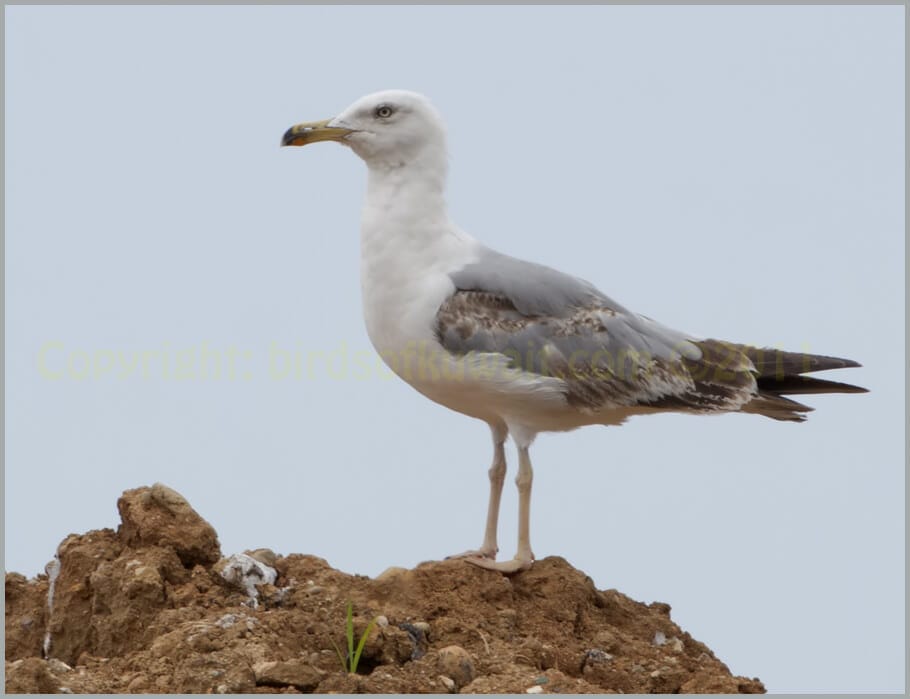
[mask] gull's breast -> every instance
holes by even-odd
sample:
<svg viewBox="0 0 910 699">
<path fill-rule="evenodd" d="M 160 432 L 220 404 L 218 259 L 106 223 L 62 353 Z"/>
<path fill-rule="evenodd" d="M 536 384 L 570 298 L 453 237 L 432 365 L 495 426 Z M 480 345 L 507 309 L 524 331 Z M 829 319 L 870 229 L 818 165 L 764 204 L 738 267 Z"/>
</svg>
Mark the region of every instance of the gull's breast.
<svg viewBox="0 0 910 699">
<path fill-rule="evenodd" d="M 570 429 L 578 424 L 564 425 L 566 403 L 562 379 L 533 375 L 510 368 L 508 358 L 499 354 L 454 356 L 440 344 L 437 334 L 437 312 L 456 289 L 451 275 L 477 259 L 478 243 L 458 230 L 410 233 L 406 230 L 364 228 L 361 240 L 361 285 L 364 320 L 371 343 L 391 370 L 425 396 L 453 410 L 489 421 L 508 415 L 519 416 L 529 424 L 540 422 L 549 429 Z"/>
<path fill-rule="evenodd" d="M 456 290 L 450 275 L 476 259 L 476 242 L 454 229 L 441 225 L 421 227 L 374 224 L 363 227 L 361 239 L 361 285 L 364 319 L 371 342 L 379 353 L 398 353 L 415 344 L 435 342 L 436 316 L 440 307 Z"/>
</svg>

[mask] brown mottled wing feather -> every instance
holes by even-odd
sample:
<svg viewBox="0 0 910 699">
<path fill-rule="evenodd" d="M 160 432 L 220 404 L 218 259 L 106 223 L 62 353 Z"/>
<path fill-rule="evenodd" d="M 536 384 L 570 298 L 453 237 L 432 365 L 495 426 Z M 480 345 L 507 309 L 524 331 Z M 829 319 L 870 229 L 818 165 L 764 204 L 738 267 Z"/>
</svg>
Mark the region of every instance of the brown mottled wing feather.
<svg viewBox="0 0 910 699">
<path fill-rule="evenodd" d="M 754 412 L 780 420 L 803 421 L 805 417 L 797 413 L 813 411 L 811 407 L 783 397 L 784 395 L 834 393 L 865 393 L 866 389 L 852 385 L 801 375 L 810 372 L 860 366 L 857 362 L 841 358 L 783 351 L 770 348 L 758 348 L 730 342 L 708 339 L 694 343 L 703 351 L 703 358 L 695 362 L 682 359 L 695 381 L 699 394 L 716 390 L 725 390 L 733 383 L 739 383 L 744 365 L 752 367 L 746 369 L 754 378 L 756 391 L 751 400 L 739 409 L 744 412 Z M 670 397 L 660 403 L 672 402 L 677 397 Z"/>
<path fill-rule="evenodd" d="M 447 350 L 457 355 L 472 352 L 498 352 L 510 358 L 512 367 L 540 375 L 559 377 L 566 383 L 566 400 L 577 408 L 590 411 L 623 407 L 646 406 L 671 410 L 710 411 L 736 410 L 750 399 L 756 389 L 752 364 L 743 354 L 718 346 L 714 352 L 699 348 L 698 344 L 645 318 L 597 304 L 570 309 L 560 317 L 522 314 L 505 294 L 459 289 L 444 303 L 437 315 L 437 337 Z"/>
<path fill-rule="evenodd" d="M 556 315 L 520 312 L 507 293 L 467 289 L 458 290 L 438 309 L 436 331 L 440 343 L 451 353 L 496 352 L 509 356 L 511 366 L 534 374 L 559 377 L 565 382 L 567 402 L 584 411 L 595 411 L 638 406 L 693 412 L 745 411 L 759 413 L 775 419 L 800 421 L 811 408 L 781 396 L 788 393 L 859 392 L 862 388 L 799 376 L 804 372 L 858 365 L 850 360 L 756 348 L 715 340 L 694 340 L 621 308 L 610 307 L 606 298 L 589 300 L 584 306 L 569 306 Z"/>
</svg>

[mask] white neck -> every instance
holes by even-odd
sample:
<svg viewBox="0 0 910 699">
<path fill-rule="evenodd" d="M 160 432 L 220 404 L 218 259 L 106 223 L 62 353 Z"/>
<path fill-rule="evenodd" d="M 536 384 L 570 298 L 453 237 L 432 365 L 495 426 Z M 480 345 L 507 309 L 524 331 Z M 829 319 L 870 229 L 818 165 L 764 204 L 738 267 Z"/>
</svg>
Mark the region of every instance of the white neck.
<svg viewBox="0 0 910 699">
<path fill-rule="evenodd" d="M 455 229 L 449 219 L 445 200 L 446 168 L 444 150 L 428 150 L 408 162 L 392 164 L 386 161 L 368 161 L 368 182 L 361 227 L 361 257 L 375 260 L 393 256 L 403 264 L 434 256 L 431 251 L 439 248 Z"/>
<path fill-rule="evenodd" d="M 381 352 L 390 347 L 400 347 L 409 341 L 432 339 L 432 320 L 440 304 L 454 289 L 448 273 L 461 267 L 473 258 L 475 241 L 452 224 L 448 217 L 444 196 L 446 170 L 444 161 L 425 159 L 395 166 L 370 162 L 368 184 L 361 229 L 361 277 L 364 311 L 368 332 L 374 344 Z"/>
<path fill-rule="evenodd" d="M 386 222 L 431 224 L 448 220 L 445 199 L 447 168 L 444 151 L 433 150 L 422 154 L 407 162 L 390 162 L 385 160 L 368 162 L 368 183 L 364 219 L 373 212 Z"/>
</svg>

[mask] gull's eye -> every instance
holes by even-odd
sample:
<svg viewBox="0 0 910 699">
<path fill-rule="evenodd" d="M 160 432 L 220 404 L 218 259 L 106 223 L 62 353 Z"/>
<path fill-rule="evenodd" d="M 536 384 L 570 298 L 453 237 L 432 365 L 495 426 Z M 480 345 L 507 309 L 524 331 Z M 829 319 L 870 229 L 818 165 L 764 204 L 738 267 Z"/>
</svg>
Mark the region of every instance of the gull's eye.
<svg viewBox="0 0 910 699">
<path fill-rule="evenodd" d="M 390 117 L 395 112 L 392 106 L 386 105 L 381 105 L 376 108 L 374 113 L 377 118 L 385 119 Z"/>
</svg>

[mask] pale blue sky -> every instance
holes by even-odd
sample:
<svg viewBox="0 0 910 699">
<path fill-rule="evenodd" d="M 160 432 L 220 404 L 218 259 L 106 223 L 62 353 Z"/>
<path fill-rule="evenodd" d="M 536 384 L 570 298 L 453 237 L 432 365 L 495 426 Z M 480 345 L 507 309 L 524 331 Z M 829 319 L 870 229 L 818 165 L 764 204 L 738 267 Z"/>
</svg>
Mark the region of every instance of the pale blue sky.
<svg viewBox="0 0 910 699">
<path fill-rule="evenodd" d="M 123 490 L 160 481 L 178 490 L 217 528 L 225 554 L 255 547 L 320 555 L 344 571 L 370 575 L 477 546 L 483 531 L 490 450 L 486 426 L 430 403 L 396 378 L 334 376 L 317 361 L 312 376 L 276 378 L 270 370 L 270 352 L 368 353 L 359 299 L 358 233 L 365 169 L 352 153 L 331 144 L 280 150 L 278 140 L 291 123 L 330 117 L 364 93 L 395 86 L 431 96 L 450 126 L 452 218 L 494 248 L 583 276 L 628 307 L 698 335 L 847 356 L 866 365 L 835 377 L 870 387 L 870 395 L 810 398 L 817 411 L 801 426 L 741 415 L 702 418 L 668 415 L 537 439 L 531 537 L 537 556 L 562 555 L 605 588 L 672 604 L 673 618 L 739 673 L 761 677 L 772 691 L 902 691 L 904 682 L 904 8 L 888 7 L 10 7 L 6 8 L 6 568 L 34 576 L 68 533 L 117 525 L 116 499 Z M 236 375 L 179 377 L 172 361 L 204 346 L 223 357 L 234 351 Z M 499 536 L 506 556 L 514 552 L 516 503 L 513 453 Z"/>
</svg>

